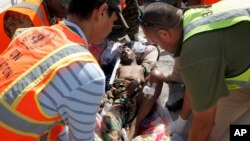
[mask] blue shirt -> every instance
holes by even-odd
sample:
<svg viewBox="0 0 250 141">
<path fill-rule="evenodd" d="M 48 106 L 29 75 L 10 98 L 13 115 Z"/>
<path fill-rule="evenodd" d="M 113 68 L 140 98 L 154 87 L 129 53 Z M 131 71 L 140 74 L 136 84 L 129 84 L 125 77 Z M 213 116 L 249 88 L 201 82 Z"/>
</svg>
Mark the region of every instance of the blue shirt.
<svg viewBox="0 0 250 141">
<path fill-rule="evenodd" d="M 60 114 L 62 118 L 66 125 L 65 131 L 59 136 L 61 140 L 69 141 L 73 141 L 77 140 L 86 141 L 94 140 L 94 134 L 96 114 L 99 107 L 100 102 L 105 92 L 105 77 L 103 72 L 97 64 L 88 62 L 76 62 L 58 71 L 57 73 L 50 83 L 43 89 L 39 95 L 39 100 L 42 107 L 45 113 L 51 116 L 55 115 Z M 78 26 L 68 21 L 61 22 L 64 23 L 85 40 L 87 39 L 84 34 Z"/>
</svg>

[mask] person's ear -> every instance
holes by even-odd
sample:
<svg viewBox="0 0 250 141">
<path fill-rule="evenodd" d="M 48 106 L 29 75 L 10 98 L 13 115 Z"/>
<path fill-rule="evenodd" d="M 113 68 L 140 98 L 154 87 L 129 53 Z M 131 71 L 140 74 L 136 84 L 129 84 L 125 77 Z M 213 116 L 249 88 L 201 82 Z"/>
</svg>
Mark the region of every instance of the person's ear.
<svg viewBox="0 0 250 141">
<path fill-rule="evenodd" d="M 108 8 L 108 4 L 106 3 L 102 4 L 98 9 L 98 14 L 97 12 L 98 20 L 100 20 L 104 17 L 107 12 Z"/>
<path fill-rule="evenodd" d="M 160 38 L 165 40 L 170 39 L 171 34 L 169 30 L 163 29 L 161 29 L 157 31 L 157 33 L 159 37 Z"/>
</svg>

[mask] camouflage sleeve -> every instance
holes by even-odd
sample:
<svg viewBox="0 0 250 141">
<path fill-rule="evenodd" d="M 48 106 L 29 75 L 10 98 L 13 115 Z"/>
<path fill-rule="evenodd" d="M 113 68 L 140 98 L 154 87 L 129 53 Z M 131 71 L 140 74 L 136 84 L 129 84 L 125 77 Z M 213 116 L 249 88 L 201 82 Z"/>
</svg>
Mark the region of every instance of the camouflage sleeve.
<svg viewBox="0 0 250 141">
<path fill-rule="evenodd" d="M 139 10 L 137 2 L 137 0 L 127 0 L 126 3 L 127 7 L 123 10 L 123 15 L 129 27 L 129 29 L 127 29 L 127 33 L 131 40 L 135 40 L 135 34 L 137 34 L 139 30 L 139 18 L 138 20 L 139 14 Z"/>
<path fill-rule="evenodd" d="M 17 29 L 20 28 L 32 27 L 34 26 L 32 22 L 28 16 L 21 13 L 16 12 L 12 11 L 8 11 L 5 13 L 4 20 L 4 29 L 6 34 L 7 34 L 11 39 Z"/>
<path fill-rule="evenodd" d="M 156 65 L 157 59 L 158 61 L 159 52 L 157 48 L 155 46 L 154 49 L 149 50 L 151 51 L 145 51 L 143 56 L 142 54 L 141 62 L 141 66 L 142 65 L 144 69 L 144 73 L 146 77 Z"/>
</svg>

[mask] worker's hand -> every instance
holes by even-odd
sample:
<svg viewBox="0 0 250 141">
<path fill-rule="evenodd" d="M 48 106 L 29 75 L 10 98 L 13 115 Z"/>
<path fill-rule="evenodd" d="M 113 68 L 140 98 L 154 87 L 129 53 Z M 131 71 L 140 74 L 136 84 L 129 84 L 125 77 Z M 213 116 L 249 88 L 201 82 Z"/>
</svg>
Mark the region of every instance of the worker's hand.
<svg viewBox="0 0 250 141">
<path fill-rule="evenodd" d="M 148 78 L 146 79 L 151 83 L 155 83 L 156 82 L 163 81 L 163 77 L 162 79 L 163 73 L 157 69 L 153 69 L 155 70 L 152 70 Z"/>
<path fill-rule="evenodd" d="M 132 94 L 140 84 L 140 80 L 139 79 L 135 79 L 134 81 L 133 79 L 127 87 L 127 90 L 129 94 Z"/>
</svg>

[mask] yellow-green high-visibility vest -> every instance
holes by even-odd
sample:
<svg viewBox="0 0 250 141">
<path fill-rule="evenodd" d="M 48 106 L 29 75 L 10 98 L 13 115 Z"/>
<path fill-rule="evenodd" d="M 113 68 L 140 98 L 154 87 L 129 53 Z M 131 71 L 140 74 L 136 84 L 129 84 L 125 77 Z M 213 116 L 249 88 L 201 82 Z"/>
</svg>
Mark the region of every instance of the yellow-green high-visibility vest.
<svg viewBox="0 0 250 141">
<path fill-rule="evenodd" d="M 248 0 L 231 0 L 229 1 L 222 1 L 212 5 L 212 7 L 191 9 L 185 12 L 183 21 L 184 27 L 184 37 L 183 41 L 187 40 L 194 35 L 204 32 L 214 30 L 231 26 L 243 21 L 250 21 L 250 1 Z M 241 88 L 250 87 L 250 66 L 247 70 L 237 76 L 230 78 L 226 78 L 227 85 L 229 89 L 236 89 Z"/>
</svg>

